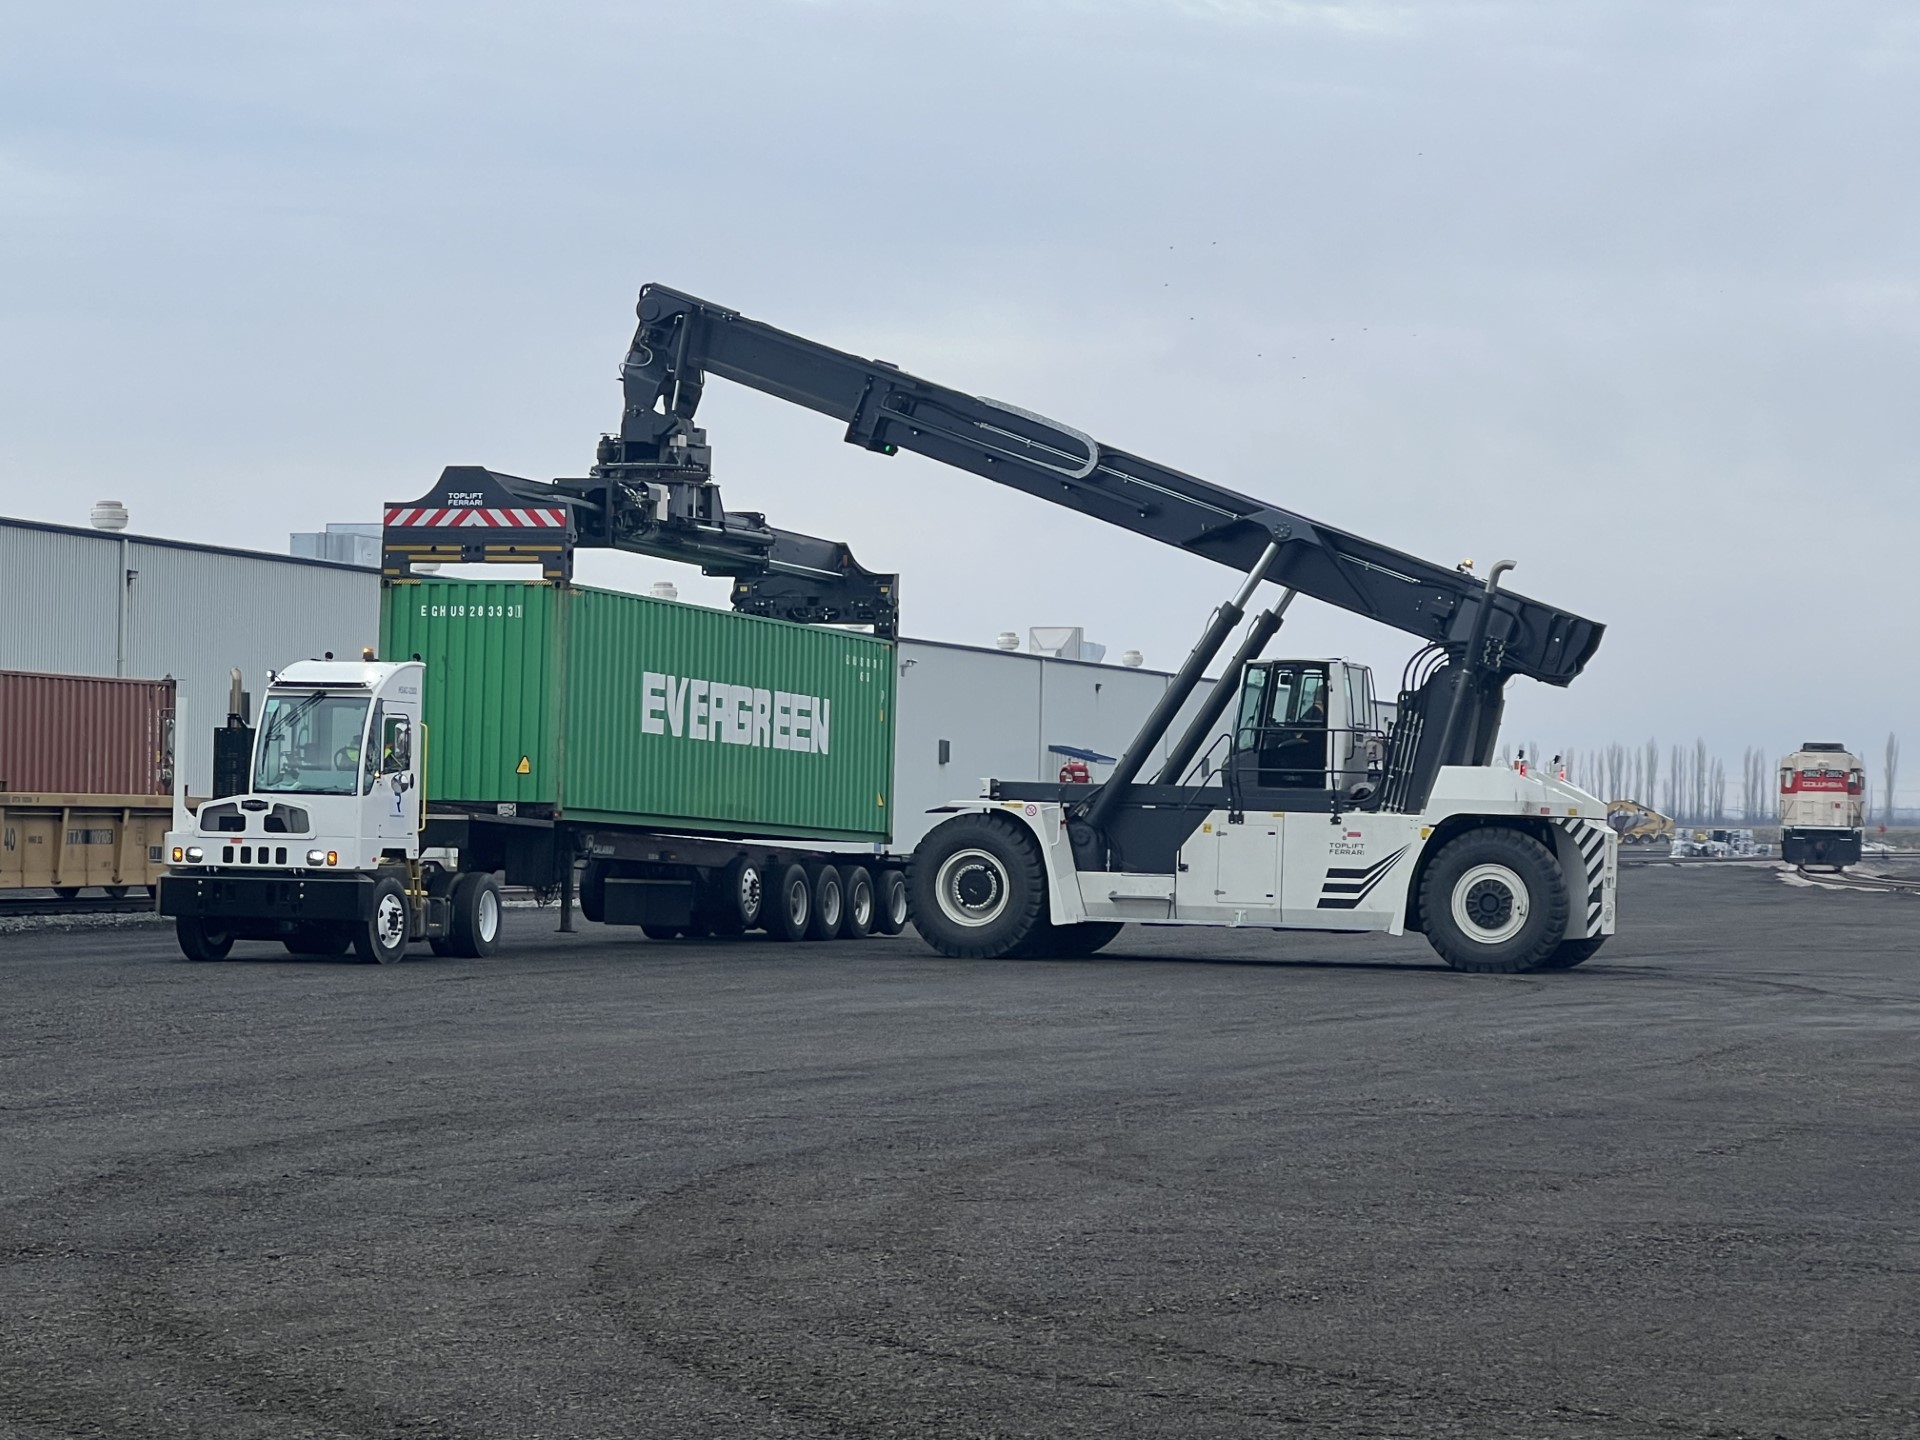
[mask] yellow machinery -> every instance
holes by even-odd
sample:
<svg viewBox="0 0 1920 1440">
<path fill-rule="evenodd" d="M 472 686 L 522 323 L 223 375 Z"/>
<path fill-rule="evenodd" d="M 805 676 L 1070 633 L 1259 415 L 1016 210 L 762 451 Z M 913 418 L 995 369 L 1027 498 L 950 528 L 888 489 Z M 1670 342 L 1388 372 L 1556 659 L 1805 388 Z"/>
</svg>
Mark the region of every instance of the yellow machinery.
<svg viewBox="0 0 1920 1440">
<path fill-rule="evenodd" d="M 1618 834 L 1623 844 L 1648 845 L 1673 841 L 1675 833 L 1675 821 L 1636 801 L 1623 799 L 1608 802 L 1608 823 Z"/>
</svg>

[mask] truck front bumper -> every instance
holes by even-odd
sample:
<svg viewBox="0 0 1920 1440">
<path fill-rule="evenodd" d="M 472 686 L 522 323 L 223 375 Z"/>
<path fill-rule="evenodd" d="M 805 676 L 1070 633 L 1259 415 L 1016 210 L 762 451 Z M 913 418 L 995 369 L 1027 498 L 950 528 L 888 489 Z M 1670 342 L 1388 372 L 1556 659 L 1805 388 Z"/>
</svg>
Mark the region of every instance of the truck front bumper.
<svg viewBox="0 0 1920 1440">
<path fill-rule="evenodd" d="M 236 932 L 257 928 L 275 934 L 282 925 L 294 926 L 312 922 L 352 922 L 371 917 L 374 877 L 364 874 L 318 876 L 175 873 L 161 877 L 157 909 L 164 916 L 231 921 Z"/>
</svg>

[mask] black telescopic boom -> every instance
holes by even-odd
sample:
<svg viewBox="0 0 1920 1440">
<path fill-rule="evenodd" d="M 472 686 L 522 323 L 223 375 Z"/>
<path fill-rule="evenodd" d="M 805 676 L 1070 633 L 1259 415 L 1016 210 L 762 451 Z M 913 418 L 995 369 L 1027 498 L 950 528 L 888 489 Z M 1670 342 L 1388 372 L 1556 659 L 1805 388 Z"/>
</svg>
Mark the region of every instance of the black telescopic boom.
<svg viewBox="0 0 1920 1440">
<path fill-rule="evenodd" d="M 1172 750 L 1153 783 L 1160 784 L 1179 784 L 1235 696 L 1247 664 L 1259 656 L 1281 625 L 1283 616 L 1298 592 L 1289 589 L 1277 604 L 1255 617 L 1243 642 L 1189 726 Z"/>
<path fill-rule="evenodd" d="M 1233 599 L 1226 602 L 1218 611 L 1179 672 L 1175 675 L 1106 781 L 1086 803 L 1078 817 L 1099 831 L 1143 768 L 1154 745 L 1162 738 L 1222 645 L 1244 616 L 1245 606 L 1281 549 L 1277 540 L 1269 544 Z"/>
<path fill-rule="evenodd" d="M 1447 714 L 1436 751 L 1438 765 L 1453 764 L 1452 743 L 1467 703 L 1467 691 L 1487 667 L 1485 653 L 1496 595 L 1501 577 L 1516 566 L 1514 561 L 1500 560 L 1493 565 L 1484 583 L 1484 593 L 1475 610 L 1472 626 L 1464 653 L 1452 662 L 1462 667 L 1450 694 Z"/>
</svg>

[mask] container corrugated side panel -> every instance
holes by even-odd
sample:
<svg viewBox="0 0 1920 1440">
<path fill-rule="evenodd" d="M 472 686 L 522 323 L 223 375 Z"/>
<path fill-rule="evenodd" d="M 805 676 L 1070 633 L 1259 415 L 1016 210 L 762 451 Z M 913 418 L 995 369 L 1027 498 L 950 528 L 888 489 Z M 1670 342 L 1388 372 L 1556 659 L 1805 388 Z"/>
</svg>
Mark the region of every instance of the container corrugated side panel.
<svg viewBox="0 0 1920 1440">
<path fill-rule="evenodd" d="M 175 706 L 173 682 L 0 671 L 0 789 L 23 792 L 160 797 L 168 792 L 171 778 L 171 723 Z"/>
<path fill-rule="evenodd" d="M 427 666 L 423 714 L 427 730 L 427 795 L 430 800 L 467 803 L 557 804 L 560 782 L 558 715 L 560 700 L 562 592 L 538 582 L 427 580 L 389 587 L 383 594 L 381 656 L 396 661 L 418 654 Z"/>
<path fill-rule="evenodd" d="M 753 617 L 682 603 L 589 589 L 574 589 L 567 671 L 564 803 L 567 813 L 706 831 L 885 842 L 892 826 L 894 646 L 869 635 Z M 771 715 L 749 728 L 700 726 L 697 700 L 717 683 L 767 704 L 782 694 L 827 700 L 825 747 L 778 748 Z"/>
</svg>

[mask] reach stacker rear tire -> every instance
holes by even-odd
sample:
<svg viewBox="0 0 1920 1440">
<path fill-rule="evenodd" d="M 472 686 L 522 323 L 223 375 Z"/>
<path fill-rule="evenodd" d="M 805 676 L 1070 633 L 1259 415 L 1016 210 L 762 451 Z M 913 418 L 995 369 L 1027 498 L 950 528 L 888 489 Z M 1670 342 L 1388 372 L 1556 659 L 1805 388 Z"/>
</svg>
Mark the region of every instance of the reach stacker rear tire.
<svg viewBox="0 0 1920 1440">
<path fill-rule="evenodd" d="M 1523 832 L 1498 825 L 1472 829 L 1447 842 L 1426 868 L 1420 883 L 1421 912 L 1430 944 L 1453 969 L 1474 973 L 1519 973 L 1543 966 L 1562 944 L 1570 912 L 1567 889 L 1556 859 L 1544 845 Z"/>
<path fill-rule="evenodd" d="M 390 876 L 379 879 L 374 886 L 368 918 L 354 927 L 353 949 L 363 962 L 380 964 L 393 964 L 404 958 L 409 938 L 409 920 L 406 896 L 399 881 Z"/>
<path fill-rule="evenodd" d="M 778 884 L 767 898 L 767 903 L 771 908 L 764 921 L 769 934 L 775 939 L 792 942 L 806 938 L 811 925 L 813 910 L 813 885 L 805 869 L 797 863 L 787 865 L 780 874 Z"/>
<path fill-rule="evenodd" d="M 218 961 L 227 957 L 234 942 L 230 932 L 211 926 L 200 918 L 183 916 L 176 920 L 176 934 L 179 946 L 184 956 L 191 961 Z"/>
<path fill-rule="evenodd" d="M 913 924 L 934 950 L 954 958 L 993 959 L 1021 955 L 1028 944 L 1045 944 L 1047 924 L 1046 879 L 1037 848 L 1027 831 L 991 815 L 963 814 L 943 822 L 921 842 L 914 853 L 909 879 Z"/>
</svg>

